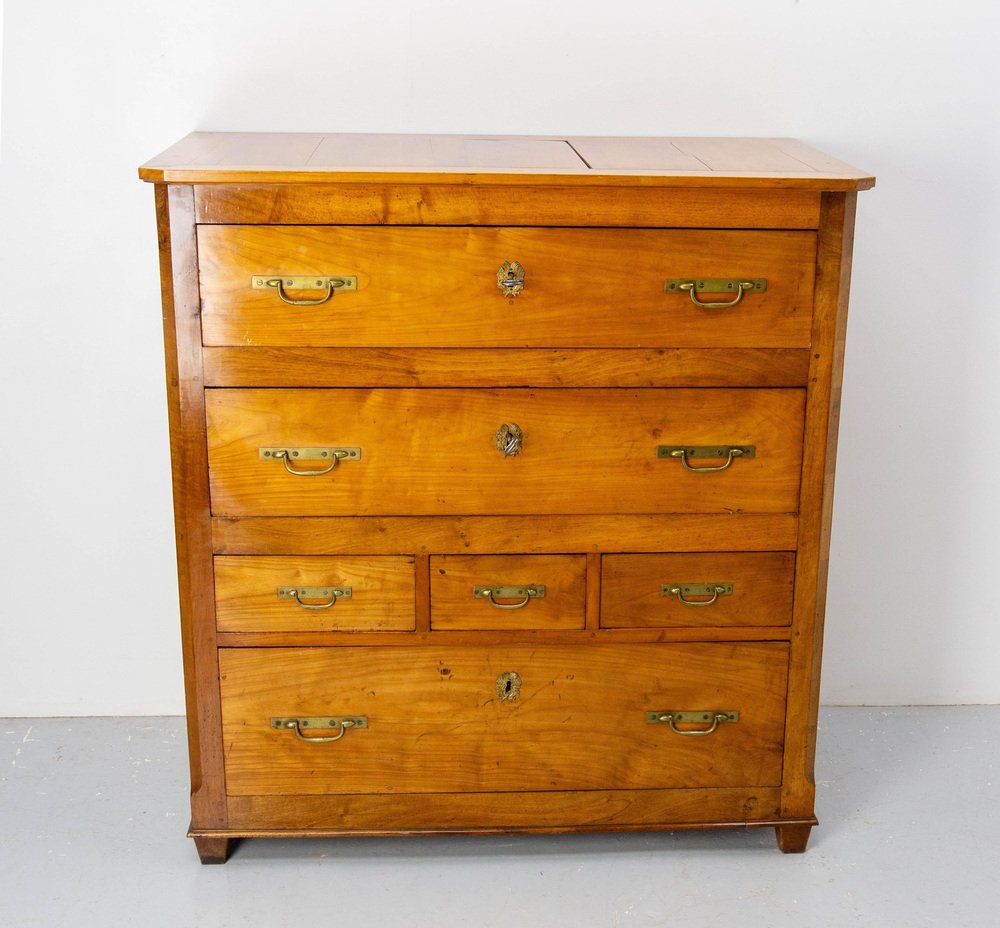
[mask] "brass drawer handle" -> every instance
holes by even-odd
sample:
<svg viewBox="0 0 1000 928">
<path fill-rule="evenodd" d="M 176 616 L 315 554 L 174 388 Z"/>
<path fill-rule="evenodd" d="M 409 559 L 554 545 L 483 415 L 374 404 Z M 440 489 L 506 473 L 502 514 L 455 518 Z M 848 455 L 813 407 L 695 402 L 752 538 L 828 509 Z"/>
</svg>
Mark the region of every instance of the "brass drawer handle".
<svg viewBox="0 0 1000 928">
<path fill-rule="evenodd" d="M 352 599 L 352 587 L 314 587 L 300 586 L 298 587 L 277 587 L 277 595 L 279 599 L 291 599 L 301 608 L 309 610 L 324 610 L 336 605 L 339 599 Z M 317 603 L 311 603 L 303 602 L 303 598 L 314 600 L 328 600 L 327 602 Z"/>
<path fill-rule="evenodd" d="M 763 292 L 767 290 L 767 279 L 675 279 L 665 281 L 664 292 L 687 292 L 695 305 L 701 308 L 714 309 L 730 308 L 740 303 L 745 293 L 750 291 Z M 733 299 L 727 302 L 705 302 L 698 299 L 697 293 L 735 292 Z"/>
<path fill-rule="evenodd" d="M 676 596 L 679 602 L 686 606 L 697 607 L 709 606 L 715 603 L 721 595 L 732 595 L 734 585 L 725 583 L 715 583 L 711 584 L 662 584 L 661 589 L 661 596 Z M 694 595 L 699 596 L 712 595 L 709 600 L 687 600 L 684 595 Z"/>
<path fill-rule="evenodd" d="M 281 460 L 288 473 L 298 476 L 319 476 L 330 472 L 338 465 L 341 460 L 361 460 L 361 447 L 282 448 L 278 447 L 258 448 L 260 460 Z M 330 461 L 325 469 L 315 470 L 309 469 L 301 470 L 294 468 L 291 464 L 292 460 L 297 461 L 315 460 Z"/>
<path fill-rule="evenodd" d="M 684 446 L 662 445 L 657 447 L 657 458 L 664 458 L 679 459 L 686 470 L 695 473 L 716 473 L 728 469 L 736 458 L 754 458 L 756 450 L 755 445 L 695 446 Z M 695 467 L 689 464 L 689 459 L 704 458 L 717 458 L 725 456 L 725 462 L 719 466 Z"/>
<path fill-rule="evenodd" d="M 663 710 L 646 713 L 646 721 L 650 724 L 667 724 L 671 732 L 677 735 L 687 737 L 702 737 L 710 735 L 716 731 L 720 723 L 739 722 L 739 711 L 701 710 Z M 675 726 L 679 724 L 703 723 L 709 721 L 710 727 L 706 729 L 680 730 Z"/>
<path fill-rule="evenodd" d="M 535 585 L 526 586 L 475 586 L 473 592 L 474 597 L 478 599 L 487 599 L 491 605 L 497 608 L 510 610 L 524 608 L 532 599 L 545 597 L 546 591 L 545 585 Z M 508 604 L 497 602 L 497 598 L 503 599 L 512 598 L 521 598 L 520 602 Z"/>
<path fill-rule="evenodd" d="M 271 718 L 270 722 L 272 729 L 292 730 L 299 740 L 309 743 L 328 743 L 339 741 L 349 729 L 368 729 L 368 717 L 300 717 L 298 718 Z M 308 737 L 302 731 L 307 728 L 313 730 L 328 730 L 332 728 L 337 729 L 337 734 L 330 736 Z"/>
<path fill-rule="evenodd" d="M 525 271 L 518 261 L 510 262 L 505 261 L 498 269 L 496 277 L 498 289 L 504 296 L 515 297 L 524 289 Z"/>
<path fill-rule="evenodd" d="M 350 276 L 296 276 L 272 277 L 253 275 L 252 280 L 252 289 L 274 289 L 281 300 L 287 304 L 297 306 L 316 306 L 327 302 L 338 289 L 349 290 L 357 290 L 357 278 Z M 286 288 L 296 290 L 310 290 L 319 289 L 325 291 L 319 298 L 293 299 L 287 295 Z"/>
</svg>

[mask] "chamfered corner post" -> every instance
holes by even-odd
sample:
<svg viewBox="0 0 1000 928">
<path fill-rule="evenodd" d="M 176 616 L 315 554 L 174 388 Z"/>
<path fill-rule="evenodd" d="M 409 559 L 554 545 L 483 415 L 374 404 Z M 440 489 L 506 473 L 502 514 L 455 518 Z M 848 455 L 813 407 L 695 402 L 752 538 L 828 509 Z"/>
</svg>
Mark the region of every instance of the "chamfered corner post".
<svg viewBox="0 0 1000 928">
<path fill-rule="evenodd" d="M 204 408 L 204 384 L 194 196 L 193 186 L 157 183 L 155 189 L 159 246 L 166 372 L 183 660 L 185 668 L 185 693 L 191 781 L 191 828 L 197 830 L 224 830 L 228 824 L 222 746 L 211 529 Z M 194 838 L 201 857 L 224 862 L 225 838 Z"/>
</svg>

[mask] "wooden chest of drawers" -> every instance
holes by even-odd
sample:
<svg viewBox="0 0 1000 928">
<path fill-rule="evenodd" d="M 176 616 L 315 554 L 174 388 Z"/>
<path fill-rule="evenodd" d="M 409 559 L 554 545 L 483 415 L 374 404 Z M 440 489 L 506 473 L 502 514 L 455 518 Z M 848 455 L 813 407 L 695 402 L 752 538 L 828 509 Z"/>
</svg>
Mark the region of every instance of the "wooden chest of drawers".
<svg viewBox="0 0 1000 928">
<path fill-rule="evenodd" d="M 773 826 L 782 851 L 803 851 L 814 819 L 813 761 L 833 470 L 856 192 L 873 178 L 791 140 L 528 138 L 194 134 L 139 169 L 156 186 L 192 782 L 192 835 L 204 862 L 224 861 L 233 838 L 257 836 L 644 829 Z"/>
</svg>

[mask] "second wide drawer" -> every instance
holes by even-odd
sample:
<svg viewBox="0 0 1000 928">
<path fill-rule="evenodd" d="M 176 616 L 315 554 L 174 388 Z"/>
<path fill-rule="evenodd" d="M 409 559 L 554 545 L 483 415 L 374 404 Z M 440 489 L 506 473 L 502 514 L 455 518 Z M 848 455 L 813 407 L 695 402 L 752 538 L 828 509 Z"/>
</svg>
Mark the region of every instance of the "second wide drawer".
<svg viewBox="0 0 1000 928">
<path fill-rule="evenodd" d="M 206 394 L 212 510 L 218 516 L 545 514 L 798 511 L 805 392 L 800 389 L 645 389 L 209 389 Z M 707 458 L 671 457 L 670 449 L 679 447 L 717 455 Z M 728 448 L 754 449 L 742 456 L 726 460 Z"/>
</svg>

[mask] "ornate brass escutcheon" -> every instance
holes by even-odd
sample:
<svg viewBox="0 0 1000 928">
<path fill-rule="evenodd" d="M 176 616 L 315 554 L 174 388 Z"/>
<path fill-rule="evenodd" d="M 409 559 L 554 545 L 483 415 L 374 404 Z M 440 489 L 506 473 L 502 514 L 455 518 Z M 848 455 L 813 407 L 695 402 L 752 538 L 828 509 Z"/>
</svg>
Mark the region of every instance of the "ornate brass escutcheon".
<svg viewBox="0 0 1000 928">
<path fill-rule="evenodd" d="M 505 261 L 497 270 L 497 285 L 500 291 L 504 296 L 515 297 L 524 289 L 525 271 L 518 261 L 510 262 Z"/>
<path fill-rule="evenodd" d="M 522 678 L 515 672 L 504 672 L 497 677 L 496 684 L 496 692 L 501 701 L 513 701 L 517 699 L 519 694 L 522 683 Z"/>
<path fill-rule="evenodd" d="M 515 423 L 505 423 L 500 426 L 495 435 L 495 444 L 497 449 L 505 456 L 514 456 L 520 453 L 523 443 L 523 432 L 519 426 Z"/>
</svg>

